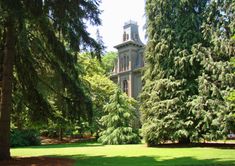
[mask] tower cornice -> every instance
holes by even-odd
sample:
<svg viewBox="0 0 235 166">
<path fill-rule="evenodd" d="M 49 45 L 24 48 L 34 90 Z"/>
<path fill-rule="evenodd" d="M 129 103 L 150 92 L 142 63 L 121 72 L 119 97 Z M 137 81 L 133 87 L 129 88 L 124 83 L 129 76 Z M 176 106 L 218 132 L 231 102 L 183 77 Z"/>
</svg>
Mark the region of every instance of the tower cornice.
<svg viewBox="0 0 235 166">
<path fill-rule="evenodd" d="M 135 46 L 140 47 L 144 47 L 144 44 L 136 43 L 135 41 L 131 40 L 124 42 L 113 47 L 117 49 L 124 47 L 132 45 Z"/>
</svg>

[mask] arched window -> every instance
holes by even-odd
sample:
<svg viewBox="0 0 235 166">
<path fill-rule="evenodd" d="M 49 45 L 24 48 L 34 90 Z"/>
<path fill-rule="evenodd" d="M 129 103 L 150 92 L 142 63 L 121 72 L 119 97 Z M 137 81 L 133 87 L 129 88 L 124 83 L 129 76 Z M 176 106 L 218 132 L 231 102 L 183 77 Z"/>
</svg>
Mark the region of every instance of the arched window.
<svg viewBox="0 0 235 166">
<path fill-rule="evenodd" d="M 135 40 L 138 41 L 138 34 L 135 34 Z"/>
<path fill-rule="evenodd" d="M 125 92 L 128 96 L 128 81 L 127 80 L 123 80 L 123 92 Z"/>
<path fill-rule="evenodd" d="M 124 72 L 126 69 L 126 56 L 124 56 Z"/>
<path fill-rule="evenodd" d="M 140 56 L 138 52 L 136 56 L 135 67 L 139 67 L 140 65 Z"/>
<path fill-rule="evenodd" d="M 119 71 L 123 71 L 123 58 L 122 57 L 120 58 Z"/>
<path fill-rule="evenodd" d="M 126 40 L 129 40 L 129 34 L 126 35 Z"/>
<path fill-rule="evenodd" d="M 129 56 L 127 56 L 126 61 L 126 69 L 129 70 Z"/>
<path fill-rule="evenodd" d="M 126 32 L 124 32 L 123 37 L 123 41 L 127 40 L 126 39 Z"/>
</svg>

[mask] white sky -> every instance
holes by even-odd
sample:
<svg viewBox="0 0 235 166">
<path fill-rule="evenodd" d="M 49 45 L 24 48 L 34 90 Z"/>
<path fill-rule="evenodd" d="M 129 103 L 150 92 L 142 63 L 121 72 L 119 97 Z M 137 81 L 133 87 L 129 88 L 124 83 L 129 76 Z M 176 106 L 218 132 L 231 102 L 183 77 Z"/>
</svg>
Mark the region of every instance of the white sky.
<svg viewBox="0 0 235 166">
<path fill-rule="evenodd" d="M 146 43 L 145 37 L 145 33 L 143 29 L 143 27 L 145 23 L 144 11 L 145 5 L 145 0 L 102 0 L 102 2 L 100 5 L 100 9 L 104 11 L 103 12 L 100 17 L 102 21 L 102 26 L 98 27 L 100 34 L 103 38 L 104 45 L 107 47 L 105 51 L 117 51 L 114 47 L 115 45 L 120 44 L 122 40 L 123 28 L 124 23 L 130 20 L 137 21 L 139 28 L 140 37 L 143 43 Z M 97 27 L 91 27 L 89 26 L 88 30 L 92 35 L 95 39 L 95 33 L 97 29 Z"/>
</svg>

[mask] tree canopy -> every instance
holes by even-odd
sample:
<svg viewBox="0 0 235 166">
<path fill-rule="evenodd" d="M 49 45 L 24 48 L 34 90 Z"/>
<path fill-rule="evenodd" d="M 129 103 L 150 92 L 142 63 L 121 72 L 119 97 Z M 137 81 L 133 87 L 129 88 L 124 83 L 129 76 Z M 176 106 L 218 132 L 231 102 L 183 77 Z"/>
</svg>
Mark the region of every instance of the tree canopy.
<svg viewBox="0 0 235 166">
<path fill-rule="evenodd" d="M 6 159 L 10 157 L 9 148 L 9 129 L 10 123 L 11 95 L 12 89 L 14 95 L 16 90 L 22 99 L 24 104 L 30 109 L 30 116 L 36 122 L 47 122 L 47 117 L 54 117 L 54 110 L 48 100 L 48 96 L 42 92 L 41 87 L 47 88 L 52 92 L 58 95 L 62 100 L 66 102 L 69 109 L 64 109 L 60 111 L 67 110 L 66 115 L 80 117 L 80 116 L 91 117 L 91 100 L 86 86 L 81 78 L 83 69 L 77 64 L 78 52 L 85 50 L 93 52 L 94 51 L 99 52 L 103 47 L 90 36 L 86 29 L 87 21 L 93 25 L 100 25 L 101 21 L 99 17 L 100 12 L 99 7 L 100 0 L 82 0 L 78 1 L 74 0 L 68 2 L 57 0 L 52 1 L 48 0 L 21 0 L 23 1 L 4 0 L 0 1 L 0 33 L 1 77 L 3 93 L 3 101 L 1 105 L 0 130 L 1 133 L 7 133 L 4 135 L 0 134 L 0 159 Z M 59 92 L 45 77 L 52 77 L 58 74 L 61 89 Z M 14 85 L 15 89 L 11 87 L 14 78 Z"/>
<path fill-rule="evenodd" d="M 98 59 L 92 58 L 93 57 L 89 54 L 82 54 L 79 59 L 79 63 L 83 66 L 85 74 L 83 78 L 88 84 L 89 86 L 91 99 L 93 104 L 92 107 L 93 116 L 92 118 L 91 131 L 98 137 L 99 132 L 100 132 L 103 127 L 101 124 L 100 120 L 103 115 L 105 115 L 104 106 L 105 105 L 109 102 L 110 97 L 115 91 L 118 87 L 115 83 L 108 78 L 107 73 L 106 67 L 106 63 L 103 59 L 106 55 L 102 57 L 102 62 L 101 63 Z"/>
<path fill-rule="evenodd" d="M 117 53 L 115 52 L 107 52 L 102 58 L 103 69 L 104 68 L 106 72 L 106 75 L 109 75 L 112 71 L 114 67 L 116 59 L 117 59 Z"/>
<path fill-rule="evenodd" d="M 216 139 L 224 137 L 230 131 L 228 121 L 232 115 L 227 97 L 229 93 L 235 86 L 235 78 L 232 72 L 232 67 L 229 59 L 234 56 L 234 44 L 231 39 L 233 33 L 231 30 L 234 25 L 234 2 L 230 1 L 184 1 L 146 0 L 147 30 L 148 41 L 145 56 L 146 63 L 143 80 L 144 87 L 141 96 L 141 108 L 143 116 L 143 130 L 144 136 L 149 145 L 152 145 L 164 142 L 168 140 L 184 143 L 188 143 L 192 141 L 197 141 L 201 139 Z"/>
</svg>

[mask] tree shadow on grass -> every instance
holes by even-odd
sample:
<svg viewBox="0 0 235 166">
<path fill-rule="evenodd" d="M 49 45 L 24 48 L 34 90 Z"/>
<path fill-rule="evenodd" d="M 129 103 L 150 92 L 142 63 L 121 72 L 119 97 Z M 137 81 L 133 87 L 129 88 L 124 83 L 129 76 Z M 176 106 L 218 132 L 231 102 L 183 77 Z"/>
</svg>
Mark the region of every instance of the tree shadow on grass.
<svg viewBox="0 0 235 166">
<path fill-rule="evenodd" d="M 22 147 L 18 147 L 21 148 L 28 149 L 26 148 L 35 149 L 42 149 L 46 148 L 44 149 L 57 148 L 72 148 L 79 147 L 83 148 L 84 146 L 84 148 L 89 147 L 97 147 L 104 146 L 104 145 L 96 143 L 69 143 L 65 144 L 60 144 L 46 145 L 34 146 Z"/>
<path fill-rule="evenodd" d="M 167 156 L 165 157 L 170 159 L 161 159 L 160 157 L 154 156 L 138 156 L 134 157 L 116 156 L 109 157 L 105 156 L 94 156 L 78 155 L 74 155 L 72 156 L 65 156 L 63 157 L 68 157 L 76 160 L 76 162 L 75 166 L 235 166 L 235 159 L 233 160 L 222 161 L 222 160 L 218 158 L 208 159 L 198 159 L 191 157 L 180 157 L 172 158 Z M 55 157 L 59 157 L 57 156 L 52 156 Z"/>
</svg>

